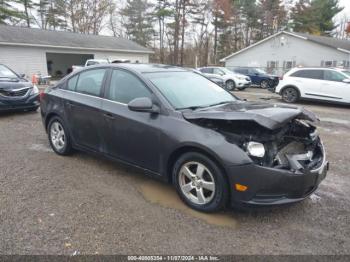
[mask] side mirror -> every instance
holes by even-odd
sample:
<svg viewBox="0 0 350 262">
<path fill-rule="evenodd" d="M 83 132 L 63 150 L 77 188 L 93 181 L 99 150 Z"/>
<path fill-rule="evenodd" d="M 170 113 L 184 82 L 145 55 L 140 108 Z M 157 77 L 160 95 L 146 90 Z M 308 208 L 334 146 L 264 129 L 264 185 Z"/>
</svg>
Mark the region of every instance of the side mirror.
<svg viewBox="0 0 350 262">
<path fill-rule="evenodd" d="M 153 103 L 151 99 L 147 97 L 142 97 L 140 98 L 136 98 L 129 102 L 128 105 L 129 110 L 133 111 L 142 112 L 159 113 L 159 108 L 155 105 Z"/>
<path fill-rule="evenodd" d="M 258 74 L 260 73 L 255 73 L 256 76 L 260 75 Z"/>
<path fill-rule="evenodd" d="M 350 83 L 350 78 L 347 78 L 342 81 L 345 83 Z"/>
<path fill-rule="evenodd" d="M 22 78 L 25 78 L 26 75 L 23 73 L 18 75 Z"/>
</svg>

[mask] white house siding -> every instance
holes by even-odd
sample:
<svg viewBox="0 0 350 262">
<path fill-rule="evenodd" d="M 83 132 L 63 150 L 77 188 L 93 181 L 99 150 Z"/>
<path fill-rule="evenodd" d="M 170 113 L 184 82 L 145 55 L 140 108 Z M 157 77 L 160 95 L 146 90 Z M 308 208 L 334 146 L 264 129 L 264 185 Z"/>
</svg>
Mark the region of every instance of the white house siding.
<svg viewBox="0 0 350 262">
<path fill-rule="evenodd" d="M 337 61 L 337 66 L 344 61 L 350 61 L 350 55 L 344 52 L 336 50 L 335 48 L 328 47 L 297 37 L 283 33 L 258 45 L 252 47 L 230 58 L 225 61 L 225 66 L 230 68 L 233 67 L 245 66 L 266 68 L 269 62 L 274 61 L 278 62 L 278 69 L 273 73 L 282 74 L 285 70 L 283 67 L 285 61 L 294 61 L 294 66 L 321 66 L 323 61 Z M 284 40 L 280 39 L 284 36 Z"/>
<path fill-rule="evenodd" d="M 73 49 L 33 47 L 0 45 L 0 63 L 8 66 L 18 73 L 24 73 L 29 78 L 34 74 L 40 73 L 43 75 L 48 75 L 47 66 L 47 60 L 46 53 L 78 54 L 93 54 L 95 59 L 127 59 L 133 62 L 148 63 L 149 61 L 149 54 L 140 53 L 124 52 L 108 52 L 89 50 L 81 50 Z"/>
</svg>

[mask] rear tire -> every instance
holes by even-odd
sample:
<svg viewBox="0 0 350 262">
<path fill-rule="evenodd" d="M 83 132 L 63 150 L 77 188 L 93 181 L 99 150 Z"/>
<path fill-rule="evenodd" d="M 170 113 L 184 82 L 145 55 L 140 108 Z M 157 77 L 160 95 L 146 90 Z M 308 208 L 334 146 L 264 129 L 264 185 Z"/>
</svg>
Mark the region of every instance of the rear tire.
<svg viewBox="0 0 350 262">
<path fill-rule="evenodd" d="M 269 86 L 269 81 L 267 80 L 262 80 L 260 83 L 260 87 L 263 89 L 265 89 L 269 88 L 270 84 Z"/>
<path fill-rule="evenodd" d="M 234 81 L 232 80 L 227 80 L 225 84 L 225 89 L 228 91 L 232 91 L 234 90 L 236 86 Z"/>
<path fill-rule="evenodd" d="M 228 193 L 227 183 L 223 173 L 214 161 L 202 154 L 194 152 L 191 152 L 181 155 L 174 165 L 173 170 L 173 182 L 178 194 L 185 204 L 186 203 L 189 207 L 202 212 L 214 212 L 223 209 L 227 202 L 229 194 Z"/>
<path fill-rule="evenodd" d="M 60 117 L 56 116 L 55 116 L 50 119 L 48 126 L 48 136 L 50 144 L 55 153 L 59 154 L 60 155 L 68 155 L 72 153 L 71 139 L 68 131 L 66 127 L 65 126 L 64 122 Z"/>
<path fill-rule="evenodd" d="M 289 103 L 294 103 L 298 101 L 300 97 L 299 92 L 296 88 L 292 87 L 287 87 L 283 89 L 281 93 L 282 99 L 284 102 Z"/>
</svg>

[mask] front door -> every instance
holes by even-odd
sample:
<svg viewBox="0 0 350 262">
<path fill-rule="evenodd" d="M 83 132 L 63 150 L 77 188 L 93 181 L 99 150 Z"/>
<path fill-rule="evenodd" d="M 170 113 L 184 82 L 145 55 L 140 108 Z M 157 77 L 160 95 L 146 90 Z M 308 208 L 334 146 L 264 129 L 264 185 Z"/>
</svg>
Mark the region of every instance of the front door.
<svg viewBox="0 0 350 262">
<path fill-rule="evenodd" d="M 68 80 L 66 91 L 69 92 L 69 99 L 64 99 L 66 115 L 69 123 L 71 133 L 75 143 L 79 145 L 95 151 L 101 152 L 103 148 L 101 130 L 103 123 L 103 115 L 101 110 L 102 104 L 101 93 L 102 95 L 102 89 L 105 79 L 106 69 L 93 69 L 81 73 Z"/>
<path fill-rule="evenodd" d="M 102 107 L 103 107 L 105 123 L 104 136 L 106 147 L 106 153 L 114 157 L 141 167 L 150 170 L 154 172 L 158 172 L 160 168 L 160 115 L 147 112 L 137 112 L 129 110 L 127 104 L 135 98 L 146 97 L 153 99 L 153 94 L 137 76 L 131 73 L 121 69 L 114 69 L 111 74 L 110 83 L 106 91 Z"/>
<path fill-rule="evenodd" d="M 348 83 L 343 82 L 343 80 L 347 79 L 347 77 L 340 73 L 333 70 L 324 70 L 324 80 L 322 86 L 322 92 L 327 99 L 328 100 L 350 103 L 350 84 Z"/>
</svg>

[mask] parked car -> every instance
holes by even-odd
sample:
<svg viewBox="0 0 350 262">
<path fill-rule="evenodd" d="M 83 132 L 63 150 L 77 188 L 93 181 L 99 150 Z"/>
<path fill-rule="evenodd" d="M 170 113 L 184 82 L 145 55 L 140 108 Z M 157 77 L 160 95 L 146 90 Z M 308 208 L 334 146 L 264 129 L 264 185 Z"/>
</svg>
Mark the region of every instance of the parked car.
<svg viewBox="0 0 350 262">
<path fill-rule="evenodd" d="M 73 71 L 89 66 L 101 64 L 106 64 L 110 63 L 109 60 L 105 59 L 88 59 L 85 63 L 84 65 L 73 65 L 72 67 L 72 71 Z"/>
<path fill-rule="evenodd" d="M 223 88 L 225 88 L 225 84 L 224 79 L 220 76 L 206 75 L 204 74 L 200 71 L 196 69 L 192 68 L 184 68 L 191 71 L 202 75 L 215 83 Z"/>
<path fill-rule="evenodd" d="M 39 91 L 37 87 L 25 79 L 24 75 L 20 75 L 16 73 L 5 65 L 0 64 L 0 111 L 14 111 L 19 110 L 32 111 L 36 111 L 40 105 L 39 100 Z"/>
<path fill-rule="evenodd" d="M 312 121 L 316 121 L 315 115 L 299 107 L 244 101 L 239 99 L 201 75 L 181 68 L 161 65 L 123 64 L 106 65 L 89 67 L 66 77 L 42 94 L 41 116 L 52 148 L 58 155 L 67 155 L 76 149 L 103 155 L 111 159 L 132 165 L 141 169 L 146 173 L 173 184 L 182 200 L 191 207 L 200 211 L 211 212 L 222 209 L 226 206 L 247 205 L 257 206 L 283 204 L 300 201 L 314 192 L 327 173 L 328 164 L 322 142 Z"/>
<path fill-rule="evenodd" d="M 239 90 L 243 90 L 251 85 L 251 81 L 250 78 L 241 74 L 235 73 L 224 67 L 203 67 L 197 69 L 200 71 L 205 75 L 209 77 L 220 77 L 224 80 L 225 84 L 225 88 L 229 91 L 231 91 L 237 88 Z"/>
<path fill-rule="evenodd" d="M 293 103 L 301 99 L 308 99 L 350 104 L 350 72 L 344 69 L 330 68 L 294 68 L 285 74 L 279 84 L 276 88 L 275 92 L 281 95 L 283 100 L 288 103 Z"/>
<path fill-rule="evenodd" d="M 259 86 L 264 89 L 269 88 L 273 88 L 277 86 L 279 82 L 279 77 L 277 76 L 271 75 L 267 73 L 263 70 L 258 68 L 241 67 L 233 69 L 234 72 L 242 74 L 250 77 L 252 84 Z"/>
</svg>

